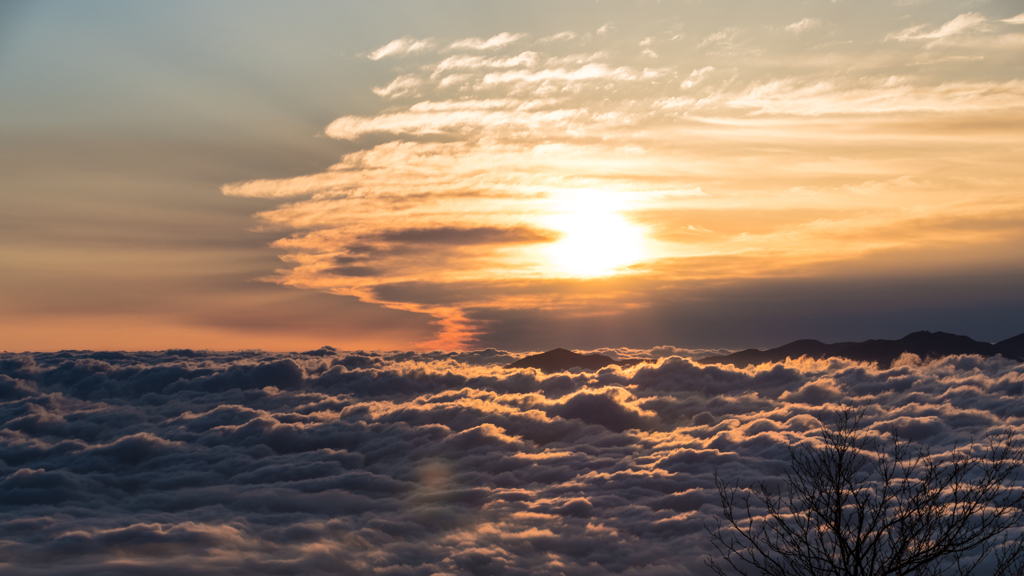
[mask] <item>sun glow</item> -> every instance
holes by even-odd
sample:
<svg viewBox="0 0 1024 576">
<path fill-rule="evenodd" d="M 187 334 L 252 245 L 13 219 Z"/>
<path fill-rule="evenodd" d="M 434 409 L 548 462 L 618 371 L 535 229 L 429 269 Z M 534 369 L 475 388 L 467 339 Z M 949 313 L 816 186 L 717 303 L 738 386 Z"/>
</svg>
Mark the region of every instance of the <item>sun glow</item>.
<svg viewBox="0 0 1024 576">
<path fill-rule="evenodd" d="M 644 239 L 641 229 L 625 219 L 620 212 L 584 209 L 579 211 L 555 214 L 550 217 L 550 226 L 563 234 L 562 238 L 549 246 L 547 254 L 552 267 L 559 273 L 579 277 L 594 277 L 611 275 L 622 268 L 642 260 L 646 255 Z"/>
</svg>

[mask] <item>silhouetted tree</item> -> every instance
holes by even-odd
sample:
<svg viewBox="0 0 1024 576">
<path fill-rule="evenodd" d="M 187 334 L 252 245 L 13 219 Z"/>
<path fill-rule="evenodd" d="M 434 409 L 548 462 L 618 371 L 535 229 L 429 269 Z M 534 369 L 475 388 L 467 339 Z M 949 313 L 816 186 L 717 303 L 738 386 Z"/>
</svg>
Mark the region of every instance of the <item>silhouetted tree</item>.
<svg viewBox="0 0 1024 576">
<path fill-rule="evenodd" d="M 883 440 L 860 433 L 859 424 L 863 413 L 847 409 L 836 414 L 834 423 L 821 429 L 821 445 L 803 444 L 790 448 L 791 465 L 782 488 L 760 482 L 745 491 L 716 477 L 725 520 L 706 528 L 722 559 L 705 558 L 705 562 L 716 574 L 725 575 L 730 567 L 740 574 L 838 576 L 971 575 L 976 569 L 986 574 L 1024 575 L 1024 539 L 1016 533 L 1024 514 L 1024 492 L 1017 485 L 1017 474 L 1024 461 L 1024 449 L 1013 431 L 991 438 L 983 445 L 972 444 L 942 457 L 934 457 L 925 449 L 914 449 L 893 430 L 891 439 Z"/>
</svg>

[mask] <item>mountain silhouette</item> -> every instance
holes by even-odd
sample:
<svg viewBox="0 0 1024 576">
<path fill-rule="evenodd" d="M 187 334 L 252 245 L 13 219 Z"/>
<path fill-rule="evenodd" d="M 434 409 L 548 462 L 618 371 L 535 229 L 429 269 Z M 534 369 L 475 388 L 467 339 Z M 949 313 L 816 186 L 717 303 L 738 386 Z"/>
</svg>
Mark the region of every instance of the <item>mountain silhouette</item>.
<svg viewBox="0 0 1024 576">
<path fill-rule="evenodd" d="M 999 342 L 995 344 L 998 351 L 1001 355 L 1007 358 L 1024 359 L 1024 333 L 1016 336 Z"/>
<path fill-rule="evenodd" d="M 631 359 L 615 360 L 607 356 L 596 354 L 585 355 L 561 348 L 557 348 L 547 352 L 527 356 L 508 365 L 504 368 L 536 368 L 546 373 L 560 372 L 573 368 L 580 368 L 586 370 L 597 370 L 611 365 L 630 366 L 647 361 L 643 359 Z"/>
<path fill-rule="evenodd" d="M 857 361 L 875 362 L 882 368 L 888 368 L 904 353 L 916 354 L 923 359 L 943 357 L 949 355 L 974 354 L 986 357 L 1000 355 L 1011 360 L 1024 361 L 1024 333 L 994 344 L 976 341 L 966 336 L 937 332 L 920 331 L 910 334 L 899 340 L 874 339 L 861 342 L 849 342 L 826 344 L 816 340 L 798 340 L 777 348 L 766 350 L 750 349 L 723 356 L 706 357 L 697 361 L 704 364 L 730 364 L 740 367 L 806 356 L 816 359 L 832 357 L 841 357 Z"/>
</svg>

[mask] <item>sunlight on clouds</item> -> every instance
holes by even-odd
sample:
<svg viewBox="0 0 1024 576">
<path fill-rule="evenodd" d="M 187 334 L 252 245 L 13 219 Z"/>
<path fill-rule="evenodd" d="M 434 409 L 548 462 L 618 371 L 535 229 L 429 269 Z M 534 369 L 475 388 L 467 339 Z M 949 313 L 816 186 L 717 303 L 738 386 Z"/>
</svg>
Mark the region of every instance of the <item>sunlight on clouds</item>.
<svg viewBox="0 0 1024 576">
<path fill-rule="evenodd" d="M 438 339 L 421 345 L 452 348 L 470 345 L 481 328 L 470 319 L 469 310 L 574 307 L 580 310 L 597 301 L 624 308 L 645 306 L 658 291 L 671 292 L 695 279 L 728 280 L 804 274 L 821 263 L 867 261 L 875 254 L 926 247 L 1011 242 L 1024 222 L 1024 205 L 1019 194 L 1021 132 L 1013 127 L 1024 123 L 1024 80 L 1015 76 L 935 74 L 1010 47 L 1008 28 L 971 11 L 940 25 L 921 24 L 880 32 L 866 49 L 889 52 L 844 75 L 831 63 L 855 54 L 809 52 L 780 72 L 764 72 L 755 64 L 767 48 L 751 30 L 730 27 L 692 38 L 644 33 L 630 39 L 609 27 L 599 34 L 566 32 L 536 40 L 518 33 L 445 41 L 398 39 L 369 54 L 371 60 L 401 55 L 391 82 L 373 89 L 386 103 L 379 115 L 342 115 L 325 128 L 326 135 L 360 147 L 322 173 L 276 180 L 257 180 L 224 185 L 226 195 L 282 199 L 282 203 L 257 215 L 264 228 L 289 232 L 274 244 L 288 265 L 265 280 L 338 294 L 437 318 Z M 911 42 L 969 36 L 974 40 L 928 61 L 928 75 L 914 71 L 922 52 Z M 805 18 L 769 33 L 800 32 L 822 25 L 818 19 Z M 666 67 L 652 68 L 646 51 L 655 45 Z M 788 34 L 791 42 L 813 42 L 811 34 Z"/>
</svg>

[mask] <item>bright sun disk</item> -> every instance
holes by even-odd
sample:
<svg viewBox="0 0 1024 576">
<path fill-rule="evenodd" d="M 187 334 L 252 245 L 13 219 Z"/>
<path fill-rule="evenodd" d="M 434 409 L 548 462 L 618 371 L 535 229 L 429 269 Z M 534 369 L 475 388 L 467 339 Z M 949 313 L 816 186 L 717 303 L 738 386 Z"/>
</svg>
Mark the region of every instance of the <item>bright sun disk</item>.
<svg viewBox="0 0 1024 576">
<path fill-rule="evenodd" d="M 593 277 L 610 275 L 618 269 L 643 259 L 645 252 L 642 231 L 617 212 L 575 212 L 551 215 L 549 225 L 563 234 L 562 238 L 548 247 L 548 254 L 552 267 L 561 274 L 579 277 Z"/>
</svg>

